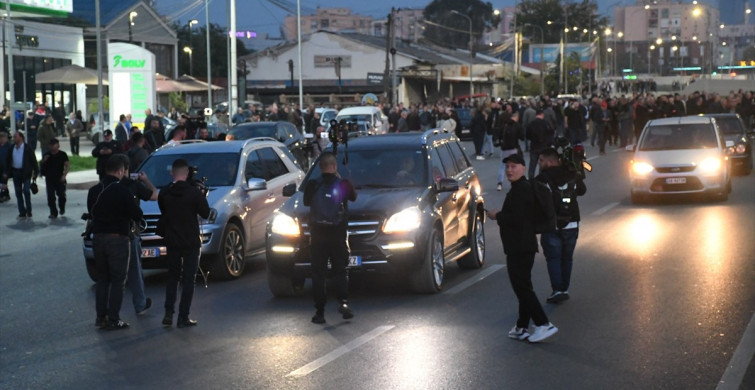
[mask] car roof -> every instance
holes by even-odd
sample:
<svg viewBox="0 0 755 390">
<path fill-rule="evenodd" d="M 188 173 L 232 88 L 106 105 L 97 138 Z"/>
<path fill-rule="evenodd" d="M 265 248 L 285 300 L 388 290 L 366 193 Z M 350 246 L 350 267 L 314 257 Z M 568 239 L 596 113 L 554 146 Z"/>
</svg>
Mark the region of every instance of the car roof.
<svg viewBox="0 0 755 390">
<path fill-rule="evenodd" d="M 357 107 L 351 107 L 345 108 L 338 112 L 338 116 L 344 115 L 365 114 L 371 114 L 380 111 L 377 107 L 371 106 L 359 106 Z"/>
<path fill-rule="evenodd" d="M 394 133 L 381 135 L 356 137 L 349 140 L 348 148 L 361 149 L 367 150 L 378 148 L 392 148 L 397 149 L 415 148 L 423 146 L 430 139 L 434 140 L 441 139 L 456 140 L 456 135 L 437 129 L 433 129 L 425 132 L 413 131 L 402 133 Z"/>
<path fill-rule="evenodd" d="M 703 114 L 703 116 L 715 118 L 740 118 L 740 115 L 736 113 L 714 113 L 712 114 Z"/>
<path fill-rule="evenodd" d="M 649 122 L 648 126 L 666 125 L 687 124 L 706 124 L 714 122 L 710 117 L 704 116 L 696 115 L 694 116 L 674 117 L 666 118 L 654 119 Z"/>
<path fill-rule="evenodd" d="M 282 144 L 273 139 L 265 138 L 253 138 L 248 140 L 228 141 L 196 142 L 187 144 L 169 145 L 164 146 L 158 149 L 154 154 L 181 154 L 204 153 L 237 153 L 243 150 L 247 143 L 254 143 L 263 146 L 281 146 Z"/>
</svg>

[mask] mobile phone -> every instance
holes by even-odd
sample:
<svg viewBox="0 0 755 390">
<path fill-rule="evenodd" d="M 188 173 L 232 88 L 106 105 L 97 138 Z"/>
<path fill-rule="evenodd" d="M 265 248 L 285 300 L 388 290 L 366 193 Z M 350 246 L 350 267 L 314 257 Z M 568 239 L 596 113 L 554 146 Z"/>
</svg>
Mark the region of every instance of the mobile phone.
<svg viewBox="0 0 755 390">
<path fill-rule="evenodd" d="M 138 180 L 139 176 L 139 174 L 137 173 L 130 173 L 130 179 L 134 180 Z"/>
</svg>

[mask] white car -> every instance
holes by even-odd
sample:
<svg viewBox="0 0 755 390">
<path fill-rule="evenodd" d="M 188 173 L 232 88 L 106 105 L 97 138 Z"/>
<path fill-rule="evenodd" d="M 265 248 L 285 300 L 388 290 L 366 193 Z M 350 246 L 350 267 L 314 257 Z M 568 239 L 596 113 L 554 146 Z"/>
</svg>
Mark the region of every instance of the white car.
<svg viewBox="0 0 755 390">
<path fill-rule="evenodd" d="M 365 130 L 369 135 L 386 134 L 388 129 L 388 124 L 387 119 L 377 107 L 371 106 L 360 106 L 358 107 L 353 107 L 345 108 L 339 111 L 335 119 L 338 121 L 344 120 L 351 123 L 356 122 L 360 130 Z"/>
<path fill-rule="evenodd" d="M 731 162 L 726 152 L 727 146 L 714 117 L 688 116 L 652 120 L 647 123 L 640 136 L 630 167 L 631 189 L 631 199 L 633 203 L 639 203 L 649 196 L 664 196 L 678 194 L 703 194 L 710 195 L 719 200 L 726 200 L 731 190 Z"/>
</svg>

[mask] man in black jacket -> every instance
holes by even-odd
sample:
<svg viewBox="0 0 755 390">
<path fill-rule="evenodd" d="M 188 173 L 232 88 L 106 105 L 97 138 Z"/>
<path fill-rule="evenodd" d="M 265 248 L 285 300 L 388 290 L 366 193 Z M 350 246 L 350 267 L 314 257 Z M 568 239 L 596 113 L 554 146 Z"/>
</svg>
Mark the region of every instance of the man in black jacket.
<svg viewBox="0 0 755 390">
<path fill-rule="evenodd" d="M 158 198 L 158 204 L 162 215 L 160 223 L 164 226 L 164 237 L 166 245 L 169 270 L 169 276 L 166 288 L 165 315 L 162 324 L 168 326 L 172 325 L 175 304 L 179 279 L 182 279 L 182 292 L 177 321 L 177 327 L 181 328 L 196 325 L 197 321 L 190 319 L 189 314 L 194 291 L 194 277 L 198 269 L 201 244 L 201 238 L 197 215 L 205 219 L 209 218 L 210 210 L 206 197 L 198 187 L 193 185 L 189 181 L 189 163 L 183 159 L 176 159 L 172 165 L 172 174 L 174 182 L 160 192 Z"/>
<path fill-rule="evenodd" d="M 475 149 L 476 159 L 479 160 L 483 160 L 485 159 L 482 153 L 482 147 L 487 130 L 485 117 L 482 111 L 482 107 L 478 107 L 473 109 L 475 113 L 472 119 L 470 126 L 470 131 L 472 136 Z"/>
<path fill-rule="evenodd" d="M 579 232 L 580 220 L 580 215 L 577 196 L 582 196 L 586 193 L 587 189 L 582 179 L 575 170 L 563 165 L 556 150 L 551 147 L 542 152 L 539 159 L 539 164 L 541 172 L 536 179 L 548 185 L 552 193 L 557 219 L 557 231 L 542 233 L 540 239 L 548 267 L 552 291 L 546 302 L 557 303 L 569 299 L 569 289 L 573 258 Z"/>
<path fill-rule="evenodd" d="M 4 174 L 6 179 L 12 178 L 13 180 L 19 213 L 18 220 L 32 217 L 31 193 L 30 189 L 31 181 L 36 179 L 39 174 L 39 167 L 33 149 L 28 145 L 24 143 L 24 134 L 17 130 L 14 136 L 14 145 L 7 157 Z"/>
<path fill-rule="evenodd" d="M 100 178 L 101 181 L 107 174 L 106 169 L 107 161 L 114 155 L 122 152 L 122 145 L 117 141 L 113 139 L 113 134 L 111 130 L 107 129 L 103 132 L 103 141 L 99 142 L 92 151 L 92 156 L 97 158 L 96 167 L 96 171 Z"/>
<path fill-rule="evenodd" d="M 540 304 L 534 291 L 531 279 L 531 270 L 534 264 L 534 258 L 538 248 L 534 225 L 534 197 L 532 188 L 524 175 L 526 169 L 524 160 L 520 154 L 514 154 L 503 160 L 506 165 L 506 177 L 511 183 L 511 188 L 507 194 L 501 211 L 488 211 L 488 217 L 498 223 L 504 251 L 506 255 L 507 269 L 511 284 L 519 302 L 519 316 L 516 324 L 508 334 L 509 338 L 520 340 L 529 339 L 530 342 L 539 342 L 555 334 L 558 330 L 554 325 L 550 323 Z M 530 336 L 529 329 L 530 318 L 536 326 L 534 331 Z"/>
<path fill-rule="evenodd" d="M 119 316 L 130 257 L 130 248 L 129 233 L 133 222 L 141 220 L 142 214 L 131 191 L 119 182 L 128 170 L 128 158 L 120 153 L 109 158 L 105 167 L 105 175 L 102 181 L 88 191 L 87 207 L 93 222 L 93 245 L 97 273 L 96 290 L 96 304 L 97 318 L 95 323 L 97 327 L 113 330 L 129 328 L 129 324 L 121 320 Z"/>
<path fill-rule="evenodd" d="M 529 141 L 530 139 L 530 165 L 528 175 L 530 179 L 534 178 L 538 159 L 540 152 L 541 152 L 553 144 L 555 131 L 544 119 L 544 114 L 542 109 L 537 109 L 535 119 L 531 121 L 526 131 L 526 136 Z"/>
</svg>

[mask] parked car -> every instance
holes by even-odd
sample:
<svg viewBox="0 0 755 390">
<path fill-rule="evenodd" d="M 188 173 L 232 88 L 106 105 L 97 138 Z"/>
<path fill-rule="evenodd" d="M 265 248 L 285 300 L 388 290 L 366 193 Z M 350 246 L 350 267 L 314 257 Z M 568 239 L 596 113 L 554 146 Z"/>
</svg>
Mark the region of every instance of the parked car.
<svg viewBox="0 0 755 390">
<path fill-rule="evenodd" d="M 388 124 L 387 119 L 377 107 L 371 106 L 361 106 L 359 107 L 351 107 L 340 110 L 335 118 L 338 121 L 344 120 L 350 123 L 356 123 L 360 129 L 370 135 L 382 134 L 386 134 L 388 129 Z"/>
<path fill-rule="evenodd" d="M 280 121 L 276 122 L 245 122 L 231 128 L 226 135 L 226 140 L 242 140 L 252 138 L 266 137 L 274 139 L 283 143 L 295 157 L 298 165 L 306 170 L 309 163 L 307 143 L 304 137 L 293 124 L 287 121 Z"/>
<path fill-rule="evenodd" d="M 326 131 L 330 125 L 330 121 L 336 117 L 338 113 L 337 109 L 321 107 L 314 110 L 320 115 L 320 125 L 325 127 Z M 313 133 L 317 130 L 315 129 L 307 129 L 308 132 Z"/>
<path fill-rule="evenodd" d="M 700 116 L 688 116 L 652 120 L 647 123 L 640 136 L 630 167 L 631 189 L 630 195 L 633 203 L 641 202 L 649 196 L 665 196 L 681 194 L 707 194 L 719 200 L 726 200 L 731 190 L 731 161 L 726 152 L 727 146 L 733 146 L 733 142 L 726 141 L 715 118 Z"/>
<path fill-rule="evenodd" d="M 140 167 L 138 171 L 145 172 L 159 190 L 171 183 L 170 166 L 174 160 L 184 157 L 195 170 L 194 179 L 203 181 L 209 189 L 208 199 L 211 209 L 210 219 L 200 221 L 202 245 L 201 250 L 201 265 L 213 278 L 226 279 L 238 278 L 244 270 L 246 257 L 265 251 L 265 229 L 274 212 L 286 199 L 281 196 L 283 187 L 300 183 L 305 173 L 295 164 L 294 159 L 286 147 L 277 141 L 265 139 L 251 139 L 243 141 L 223 142 L 206 142 L 195 140 L 183 144 L 163 146 L 149 157 Z M 160 212 L 157 202 L 140 202 L 144 216 L 141 223 L 142 259 L 144 269 L 166 268 L 166 248 L 163 238 L 155 233 Z M 94 280 L 96 276 L 91 237 L 85 237 L 82 245 L 89 275 Z"/>
<path fill-rule="evenodd" d="M 421 133 L 390 134 L 379 137 L 361 137 L 350 140 L 347 148 L 338 147 L 339 175 L 352 181 L 358 193 L 357 201 L 348 205 L 348 224 L 350 253 L 349 266 L 351 272 L 387 272 L 399 277 L 407 277 L 413 289 L 420 293 L 435 293 L 441 291 L 445 282 L 445 264 L 454 260 L 462 268 L 481 268 L 485 262 L 484 203 L 477 174 L 456 136 L 437 129 Z M 267 274 L 270 291 L 276 296 L 287 296 L 297 293 L 310 275 L 308 208 L 303 205 L 303 191 L 307 182 L 321 178 L 321 172 L 316 162 L 298 189 L 292 185 L 286 186 L 284 194 L 291 197 L 277 212 L 267 229 Z M 348 153 L 348 162 L 343 158 Z"/>
<path fill-rule="evenodd" d="M 744 175 L 749 175 L 753 168 L 753 158 L 752 141 L 750 135 L 754 133 L 751 128 L 749 135 L 746 129 L 744 123 L 738 114 L 731 113 L 729 114 L 706 114 L 705 116 L 711 117 L 715 119 L 726 141 L 731 141 L 734 145 L 730 147 L 729 153 L 732 163 L 733 172 L 738 172 Z"/>
</svg>

